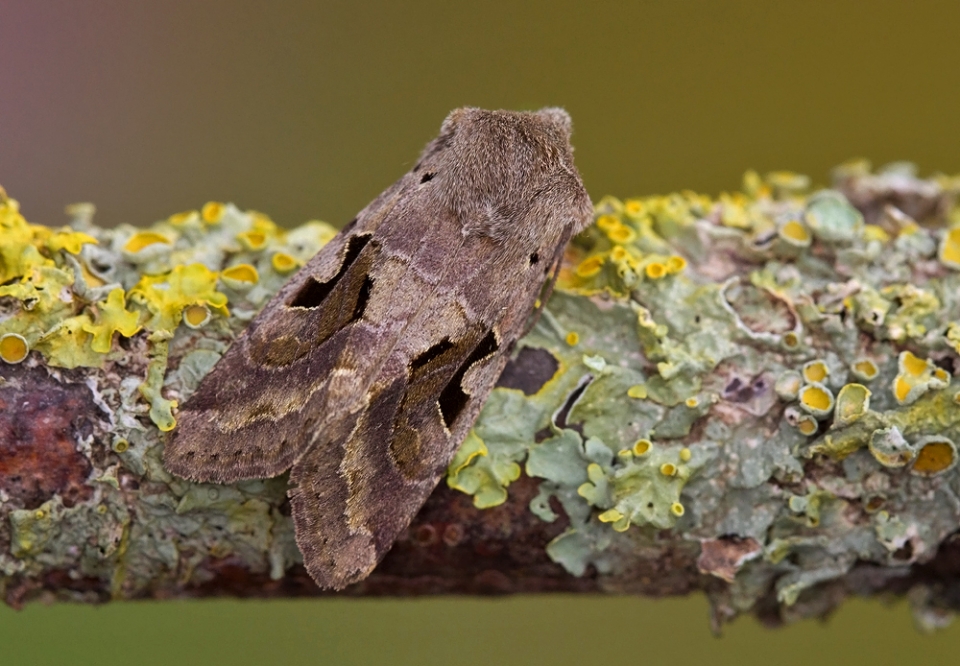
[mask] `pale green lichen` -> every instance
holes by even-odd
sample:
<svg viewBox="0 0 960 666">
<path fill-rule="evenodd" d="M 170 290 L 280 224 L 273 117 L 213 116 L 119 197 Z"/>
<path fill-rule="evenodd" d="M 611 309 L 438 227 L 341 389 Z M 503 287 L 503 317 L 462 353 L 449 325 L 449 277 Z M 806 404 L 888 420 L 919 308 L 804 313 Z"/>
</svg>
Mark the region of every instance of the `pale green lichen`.
<svg viewBox="0 0 960 666">
<path fill-rule="evenodd" d="M 531 507 L 544 521 L 557 519 L 548 498 L 556 497 L 572 525 L 548 547 L 549 555 L 578 575 L 592 565 L 603 574 L 625 565 L 608 554 L 626 552 L 645 527 L 682 530 L 685 538 L 733 534 L 766 542 L 780 601 L 789 605 L 816 584 L 842 576 L 860 556 L 886 561 L 892 542 L 870 526 L 852 526 L 844 512 L 851 492 L 874 507 L 880 495 L 853 478 L 815 478 L 806 493 L 786 502 L 767 482 L 802 478 L 804 460 L 826 455 L 874 474 L 896 474 L 912 461 L 925 432 L 953 431 L 960 409 L 943 389 L 950 384 L 949 374 L 924 358 L 922 372 L 911 376 L 911 395 L 897 394 L 899 343 L 908 342 L 941 358 L 944 349 L 960 349 L 960 335 L 937 337 L 937 324 L 960 319 L 960 304 L 951 296 L 960 285 L 952 272 L 926 273 L 924 285 L 913 284 L 907 267 L 927 261 L 935 248 L 919 225 L 904 223 L 896 231 L 870 223 L 838 191 L 822 191 L 805 200 L 803 179 L 766 181 L 748 173 L 744 192 L 713 200 L 688 194 L 621 202 L 609 197 L 598 202 L 596 224 L 574 242 L 554 296 L 540 323 L 521 344 L 548 350 L 560 364 L 557 373 L 538 393 L 521 399 L 557 408 L 577 387 L 587 386 L 569 409 L 563 429 L 540 417 L 534 430 L 553 427 L 551 438 L 527 441 L 526 474 L 544 479 Z M 913 539 L 932 552 L 938 539 L 960 524 L 956 511 L 940 505 L 932 527 Z M 787 409 L 773 435 L 759 436 L 749 428 L 750 418 L 769 418 L 790 401 L 808 413 Z M 925 511 L 888 489 L 881 501 L 908 522 Z M 763 265 L 743 276 L 713 252 L 721 248 Z M 692 263 L 673 275 L 662 258 L 683 255 Z M 742 414 L 733 428 L 718 423 L 716 409 Z M 623 337 L 626 315 L 635 312 L 635 342 Z M 576 354 L 562 344 L 565 330 L 578 330 Z M 695 273 L 710 258 L 711 281 Z M 487 409 L 478 423 L 502 418 L 494 409 Z M 803 551 L 797 563 L 786 565 L 785 555 Z M 692 463 L 679 462 L 679 450 L 690 451 Z M 715 489 L 718 483 L 727 484 L 720 500 Z M 875 382 L 872 390 L 852 380 Z M 643 440 L 640 457 L 631 448 Z M 511 460 L 523 460 L 514 445 Z"/>
</svg>

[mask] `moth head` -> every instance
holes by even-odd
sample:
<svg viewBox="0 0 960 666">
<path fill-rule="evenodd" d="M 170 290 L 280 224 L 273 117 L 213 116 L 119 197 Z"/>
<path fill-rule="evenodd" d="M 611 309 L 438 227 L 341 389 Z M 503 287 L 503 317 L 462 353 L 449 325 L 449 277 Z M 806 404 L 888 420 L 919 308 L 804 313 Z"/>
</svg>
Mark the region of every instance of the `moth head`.
<svg viewBox="0 0 960 666">
<path fill-rule="evenodd" d="M 429 144 L 414 170 L 422 185 L 429 186 L 441 203 L 451 207 L 466 223 L 483 220 L 483 227 L 494 229 L 501 224 L 517 223 L 533 205 L 535 197 L 556 194 L 565 198 L 573 192 L 586 194 L 573 163 L 573 152 L 570 142 L 572 123 L 570 117 L 563 109 L 551 107 L 532 112 L 491 111 L 468 107 L 453 110 L 443 122 L 439 136 Z"/>
</svg>

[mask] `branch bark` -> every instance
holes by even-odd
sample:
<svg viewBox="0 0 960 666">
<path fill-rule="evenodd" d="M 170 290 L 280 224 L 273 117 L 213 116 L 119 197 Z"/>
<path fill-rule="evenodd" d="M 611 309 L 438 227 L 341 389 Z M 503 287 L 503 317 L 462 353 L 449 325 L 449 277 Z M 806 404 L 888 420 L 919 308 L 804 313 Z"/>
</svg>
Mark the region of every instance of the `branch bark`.
<svg viewBox="0 0 960 666">
<path fill-rule="evenodd" d="M 850 595 L 908 595 L 923 625 L 934 627 L 960 605 L 960 483 L 955 466 L 960 410 L 954 400 L 960 331 L 954 239 L 956 180 L 918 178 L 901 169 L 876 174 L 849 164 L 836 172 L 835 193 L 807 195 L 801 176 L 746 177 L 744 194 L 712 200 L 687 194 L 623 203 L 608 198 L 598 203 L 598 223 L 570 248 L 557 295 L 510 365 L 465 450 L 406 533 L 370 578 L 341 593 L 348 595 L 492 594 L 564 591 L 672 595 L 704 590 L 712 600 L 716 624 L 747 611 L 773 623 L 827 613 Z M 138 231 L 97 229 L 85 207 L 75 208 L 74 229 L 101 241 L 71 254 L 34 229 L 25 242 L 39 249 L 37 266 L 13 268 L 14 232 L 0 242 L 6 281 L 0 292 L 0 347 L 15 336 L 33 350 L 23 363 L 0 365 L 0 592 L 14 608 L 40 596 L 83 601 L 223 595 L 259 597 L 322 595 L 300 565 L 285 497 L 285 478 L 226 486 L 186 483 L 163 470 L 161 429 L 229 342 L 283 280 L 275 256 L 308 256 L 330 231 L 317 227 L 284 235 L 259 218 L 228 207 L 211 223 L 207 211 L 157 224 L 152 231 L 175 238 L 167 255 L 124 252 Z M 220 243 L 211 262 L 220 267 L 248 262 L 261 272 L 257 286 L 220 280 L 233 313 L 222 317 L 209 295 L 184 301 L 167 336 L 158 321 L 169 313 L 135 294 L 151 276 L 176 270 L 172 250 L 198 242 Z M 89 348 L 108 310 L 107 293 L 118 284 L 145 330 L 115 339 L 107 353 Z M 55 270 L 70 276 L 55 307 L 27 293 Z M 827 389 L 832 403 L 823 415 L 796 395 L 806 385 Z M 190 328 L 178 324 L 185 309 L 199 304 L 214 312 L 213 322 Z M 268 229 L 272 252 L 235 241 L 253 228 Z M 844 386 L 869 384 L 873 403 L 844 403 Z M 858 379 L 857 359 L 871 359 L 876 377 Z M 15 204 L 5 198 L 7 231 L 14 229 Z M 829 376 L 803 377 L 820 360 Z M 898 397 L 896 382 L 904 377 L 913 393 Z"/>
</svg>

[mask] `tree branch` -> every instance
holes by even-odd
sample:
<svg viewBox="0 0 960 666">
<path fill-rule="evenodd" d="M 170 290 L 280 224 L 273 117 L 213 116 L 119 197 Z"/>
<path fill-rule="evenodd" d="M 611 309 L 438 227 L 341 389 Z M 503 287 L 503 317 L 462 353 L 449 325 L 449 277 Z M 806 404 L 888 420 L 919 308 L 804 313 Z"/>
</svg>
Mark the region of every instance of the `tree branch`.
<svg viewBox="0 0 960 666">
<path fill-rule="evenodd" d="M 924 627 L 939 625 L 960 602 L 960 479 L 955 465 L 960 427 L 957 374 L 960 343 L 960 245 L 955 178 L 918 179 L 901 166 L 875 175 L 862 165 L 844 165 L 835 174 L 835 191 L 807 194 L 807 180 L 794 174 L 746 175 L 743 192 L 714 199 L 688 193 L 623 202 L 608 198 L 597 204 L 597 222 L 570 246 L 555 296 L 517 352 L 456 460 L 412 526 L 370 578 L 344 591 L 346 595 L 492 594 L 557 591 L 675 595 L 703 589 L 712 601 L 716 624 L 747 611 L 773 622 L 824 614 L 851 595 L 908 594 Z M 0 452 L 0 592 L 13 607 L 42 596 L 93 602 L 123 598 L 320 595 L 299 561 L 285 495 L 286 477 L 226 486 L 187 483 L 168 474 L 161 464 L 162 432 L 174 426 L 177 402 L 187 398 L 227 345 L 297 266 L 331 237 L 331 228 L 314 222 L 284 233 L 261 215 L 214 203 L 144 229 L 97 229 L 89 206 L 74 206 L 72 228 L 56 232 L 27 224 L 4 194 L 0 201 Z"/>
</svg>

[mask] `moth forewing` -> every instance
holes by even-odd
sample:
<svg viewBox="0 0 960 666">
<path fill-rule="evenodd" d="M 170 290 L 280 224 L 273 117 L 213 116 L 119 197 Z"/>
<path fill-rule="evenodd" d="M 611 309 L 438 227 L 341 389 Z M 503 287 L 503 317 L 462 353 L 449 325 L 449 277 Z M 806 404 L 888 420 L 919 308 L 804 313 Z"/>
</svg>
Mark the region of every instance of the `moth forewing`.
<svg viewBox="0 0 960 666">
<path fill-rule="evenodd" d="M 460 109 L 451 113 L 412 171 L 378 197 L 279 292 L 229 350 L 180 411 L 180 424 L 166 443 L 165 462 L 173 472 L 193 480 L 223 482 L 277 475 L 291 468 L 289 491 L 298 544 L 308 570 L 319 585 L 339 589 L 368 575 L 424 503 L 477 416 L 524 327 L 549 271 L 557 266 L 565 242 L 588 222 L 592 209 L 571 157 L 569 116 L 558 108 L 529 113 Z"/>
</svg>

